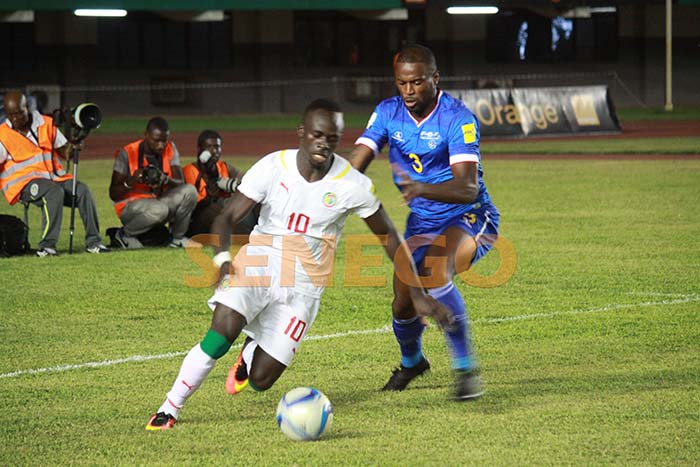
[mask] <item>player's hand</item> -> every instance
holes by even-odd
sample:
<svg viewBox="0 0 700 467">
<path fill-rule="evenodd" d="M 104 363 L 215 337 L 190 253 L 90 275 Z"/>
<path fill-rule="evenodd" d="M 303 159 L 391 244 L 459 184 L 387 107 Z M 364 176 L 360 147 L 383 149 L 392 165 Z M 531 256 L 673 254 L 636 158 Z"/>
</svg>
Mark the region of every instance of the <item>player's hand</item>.
<svg viewBox="0 0 700 467">
<path fill-rule="evenodd" d="M 223 263 L 219 270 L 219 275 L 217 280 L 215 284 L 215 289 L 224 288 L 226 283 L 231 281 L 231 278 L 233 274 L 233 270 L 231 262 L 227 262 Z"/>
<path fill-rule="evenodd" d="M 423 184 L 412 179 L 406 174 L 402 173 L 399 178 L 398 185 L 405 202 L 408 203 L 414 199 L 414 198 L 422 196 L 422 192 Z"/>
<path fill-rule="evenodd" d="M 418 316 L 422 318 L 429 316 L 443 329 L 450 329 L 454 324 L 454 318 L 452 313 L 441 303 L 432 297 L 426 294 L 421 298 L 414 300 L 414 308 Z"/>
</svg>

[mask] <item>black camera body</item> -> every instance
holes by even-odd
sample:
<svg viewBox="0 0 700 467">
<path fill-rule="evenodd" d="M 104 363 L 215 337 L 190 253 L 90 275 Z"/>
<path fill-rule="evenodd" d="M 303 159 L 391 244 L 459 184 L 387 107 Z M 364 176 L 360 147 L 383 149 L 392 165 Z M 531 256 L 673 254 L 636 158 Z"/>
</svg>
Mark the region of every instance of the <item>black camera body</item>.
<svg viewBox="0 0 700 467">
<path fill-rule="evenodd" d="M 144 183 L 150 186 L 156 185 L 160 183 L 162 176 L 162 172 L 156 165 L 149 164 L 143 168 L 143 174 L 142 179 Z"/>
<path fill-rule="evenodd" d="M 67 109 L 57 109 L 53 111 L 53 116 L 55 125 L 61 128 L 68 141 L 74 144 L 78 144 L 84 140 L 93 129 L 99 128 L 102 118 L 102 114 L 98 106 L 93 103 L 83 103 L 73 108 Z"/>
</svg>

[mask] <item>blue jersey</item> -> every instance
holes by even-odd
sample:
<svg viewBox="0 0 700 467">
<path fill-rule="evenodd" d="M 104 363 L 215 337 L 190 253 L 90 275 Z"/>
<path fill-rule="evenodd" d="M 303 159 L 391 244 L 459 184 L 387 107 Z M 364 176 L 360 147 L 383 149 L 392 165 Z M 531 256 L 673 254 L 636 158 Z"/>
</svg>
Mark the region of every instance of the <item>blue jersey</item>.
<svg viewBox="0 0 700 467">
<path fill-rule="evenodd" d="M 479 122 L 473 113 L 459 100 L 439 90 L 438 102 L 434 110 L 421 121 L 417 121 L 406 108 L 400 96 L 386 99 L 379 104 L 370 118 L 366 129 L 354 144 L 368 145 L 377 155 L 388 142 L 389 146 L 389 160 L 392 165 L 394 184 L 398 182 L 403 173 L 419 183 L 437 184 L 453 179 L 451 165 L 463 162 L 474 162 L 478 164 L 478 178 L 479 192 L 473 204 L 454 204 L 431 200 L 420 197 L 414 198 L 409 205 L 412 213 L 429 224 L 437 225 L 491 203 L 490 198 L 483 181 L 479 147 L 480 141 Z"/>
</svg>

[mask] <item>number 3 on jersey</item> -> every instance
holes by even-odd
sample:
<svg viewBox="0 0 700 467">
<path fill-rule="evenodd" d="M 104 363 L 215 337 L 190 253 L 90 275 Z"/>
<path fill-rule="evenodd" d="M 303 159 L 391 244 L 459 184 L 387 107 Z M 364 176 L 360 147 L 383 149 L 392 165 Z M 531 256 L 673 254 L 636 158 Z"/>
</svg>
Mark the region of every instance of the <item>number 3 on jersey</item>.
<svg viewBox="0 0 700 467">
<path fill-rule="evenodd" d="M 423 166 L 418 155 L 414 153 L 412 153 L 407 156 L 413 161 L 412 167 L 416 173 L 422 173 L 423 169 Z"/>
<path fill-rule="evenodd" d="M 309 225 L 310 219 L 307 215 L 300 213 L 293 213 L 289 215 L 288 229 L 298 233 L 306 233 Z"/>
</svg>

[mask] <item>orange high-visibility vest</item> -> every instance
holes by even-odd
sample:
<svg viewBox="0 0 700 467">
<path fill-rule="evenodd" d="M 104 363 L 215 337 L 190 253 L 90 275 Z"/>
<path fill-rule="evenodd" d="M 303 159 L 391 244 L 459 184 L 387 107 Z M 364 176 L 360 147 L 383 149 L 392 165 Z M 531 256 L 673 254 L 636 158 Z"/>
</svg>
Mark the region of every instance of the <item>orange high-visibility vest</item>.
<svg viewBox="0 0 700 467">
<path fill-rule="evenodd" d="M 156 196 L 148 185 L 141 183 L 136 183 L 122 198 L 114 203 L 116 213 L 118 217 L 126 205 L 138 199 L 151 198 L 155 198 Z M 145 157 L 139 166 L 139 145 L 145 141 L 142 139 L 127 145 L 123 148 L 126 152 L 128 156 L 129 172 L 131 176 L 140 168 L 148 165 Z M 162 154 L 162 171 L 167 175 L 172 175 L 171 170 L 171 163 L 174 153 L 171 143 L 167 142 Z M 120 149 L 115 152 L 115 158 L 119 155 Z"/>
<path fill-rule="evenodd" d="M 37 178 L 41 178 L 59 182 L 71 179 L 71 175 L 66 173 L 58 158 L 58 153 L 51 147 L 57 133 L 51 117 L 47 116 L 42 116 L 44 123 L 38 126 L 37 132 L 38 146 L 25 136 L 5 124 L 0 125 L 0 141 L 8 152 L 9 156 L 5 162 L 0 166 L 0 187 L 9 204 L 15 204 L 19 199 L 21 192 L 30 181 Z"/>
<path fill-rule="evenodd" d="M 196 187 L 198 191 L 198 197 L 197 202 L 202 201 L 206 196 L 206 183 L 200 176 L 200 172 L 196 163 L 191 163 L 183 168 L 183 175 L 186 183 L 187 183 Z M 219 159 L 216 164 L 219 175 L 223 178 L 227 178 L 230 177 L 227 164 Z M 220 199 L 230 197 L 230 194 L 220 189 L 219 194 Z"/>
</svg>

